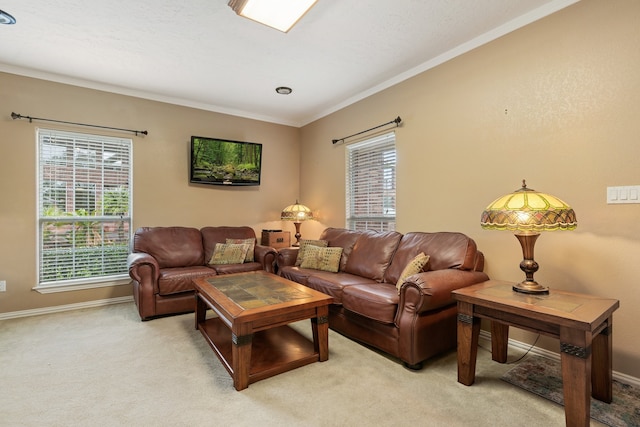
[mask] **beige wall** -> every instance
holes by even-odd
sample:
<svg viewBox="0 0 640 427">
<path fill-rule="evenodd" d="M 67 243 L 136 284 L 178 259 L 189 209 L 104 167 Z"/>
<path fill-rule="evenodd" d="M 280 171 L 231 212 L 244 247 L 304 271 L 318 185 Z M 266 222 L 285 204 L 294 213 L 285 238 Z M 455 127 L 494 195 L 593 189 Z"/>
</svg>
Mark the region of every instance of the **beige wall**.
<svg viewBox="0 0 640 427">
<path fill-rule="evenodd" d="M 292 224 L 279 222 L 280 211 L 299 196 L 299 129 L 119 95 L 0 73 L 0 97 L 4 109 L 0 113 L 0 190 L 2 200 L 0 208 L 0 280 L 7 280 L 7 292 L 0 294 L 0 313 L 12 312 L 131 295 L 130 285 L 44 295 L 32 290 L 36 283 L 36 155 L 35 131 L 37 127 L 132 137 L 134 158 L 134 227 L 177 225 L 200 227 L 208 225 L 250 225 L 260 234 L 261 228 L 283 228 L 293 232 Z M 263 143 L 263 161 L 262 184 L 258 187 L 241 187 L 195 186 L 188 183 L 189 140 L 191 135 L 208 136 Z M 9 114 L 13 111 L 22 115 L 148 131 L 150 135 L 142 137 L 87 128 L 24 120 L 12 120 Z"/>
<path fill-rule="evenodd" d="M 396 130 L 398 154 L 398 231 L 461 231 L 473 237 L 486 256 L 486 270 L 492 278 L 515 281 L 525 278 L 518 266 L 523 254 L 512 233 L 482 230 L 479 225 L 481 211 L 495 198 L 519 188 L 524 177 L 531 188 L 559 196 L 574 207 L 580 224 L 575 232 L 544 233 L 537 241 L 535 259 L 541 264 L 535 278 L 554 288 L 620 299 L 621 308 L 614 314 L 614 369 L 640 378 L 640 348 L 637 343 L 640 261 L 640 205 L 606 205 L 606 186 L 640 184 L 638 164 L 640 157 L 638 103 L 640 96 L 640 26 L 640 2 L 633 0 L 583 0 L 575 5 L 302 128 L 301 195 L 307 204 L 321 213 L 321 222 L 303 224 L 309 237 L 316 237 L 325 226 L 344 226 L 344 145 L 334 146 L 330 140 L 349 135 L 401 116 L 404 124 Z M 536 337 L 514 331 L 511 336 L 532 344 Z M 543 338 L 543 345 L 558 352 L 557 341 Z"/>
</svg>

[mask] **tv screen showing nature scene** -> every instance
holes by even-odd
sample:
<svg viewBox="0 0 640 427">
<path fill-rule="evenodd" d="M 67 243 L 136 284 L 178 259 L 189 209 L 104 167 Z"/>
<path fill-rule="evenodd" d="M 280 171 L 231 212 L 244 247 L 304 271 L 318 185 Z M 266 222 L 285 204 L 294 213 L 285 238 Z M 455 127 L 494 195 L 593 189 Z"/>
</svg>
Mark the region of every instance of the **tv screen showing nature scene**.
<svg viewBox="0 0 640 427">
<path fill-rule="evenodd" d="M 190 182 L 198 184 L 255 186 L 260 185 L 261 171 L 262 144 L 203 137 L 191 136 L 191 151 Z"/>
</svg>

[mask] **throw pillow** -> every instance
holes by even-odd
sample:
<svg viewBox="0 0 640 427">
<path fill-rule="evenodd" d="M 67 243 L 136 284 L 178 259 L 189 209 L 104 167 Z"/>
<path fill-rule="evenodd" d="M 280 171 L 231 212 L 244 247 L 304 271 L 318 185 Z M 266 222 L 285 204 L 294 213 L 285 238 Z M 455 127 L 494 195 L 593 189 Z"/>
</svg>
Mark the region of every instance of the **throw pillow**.
<svg viewBox="0 0 640 427">
<path fill-rule="evenodd" d="M 408 263 L 402 272 L 398 280 L 396 286 L 399 293 L 402 285 L 407 278 L 422 271 L 424 267 L 428 262 L 431 256 L 425 255 L 422 251 Z"/>
<path fill-rule="evenodd" d="M 249 245 L 245 244 L 228 244 L 216 243 L 213 254 L 209 264 L 215 265 L 230 264 L 240 264 L 244 262 L 247 253 L 249 249 Z"/>
<path fill-rule="evenodd" d="M 302 268 L 306 268 L 332 272 L 338 272 L 343 248 L 339 247 L 321 247 L 310 245 L 307 247 L 305 256 L 300 266 Z"/>
<path fill-rule="evenodd" d="M 306 252 L 306 248 L 310 245 L 320 247 L 328 247 L 328 240 L 319 240 L 301 239 L 298 253 L 296 261 L 294 266 L 300 266 L 305 256 Z"/>
<path fill-rule="evenodd" d="M 227 238 L 226 241 L 227 244 L 245 244 L 250 245 L 246 255 L 244 262 L 254 262 L 255 239 L 253 238 L 241 239 L 237 239 Z"/>
</svg>

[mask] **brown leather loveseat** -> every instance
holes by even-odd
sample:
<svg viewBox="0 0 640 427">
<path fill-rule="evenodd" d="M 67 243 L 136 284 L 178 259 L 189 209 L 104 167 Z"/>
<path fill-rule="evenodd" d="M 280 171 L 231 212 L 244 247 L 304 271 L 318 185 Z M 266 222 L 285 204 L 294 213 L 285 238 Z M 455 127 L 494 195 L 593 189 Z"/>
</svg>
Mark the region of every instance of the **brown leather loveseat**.
<svg viewBox="0 0 640 427">
<path fill-rule="evenodd" d="M 136 230 L 132 240 L 131 251 L 128 257 L 129 274 L 133 281 L 133 294 L 141 319 L 146 320 L 157 316 L 194 311 L 195 303 L 192 280 L 199 277 L 259 270 L 273 271 L 276 254 L 275 249 L 256 244 L 256 235 L 252 228 L 244 226 L 236 227 L 221 226 L 217 227 L 205 227 L 201 229 L 186 227 L 142 227 Z M 246 239 L 254 242 L 253 257 L 237 264 L 209 264 L 217 244 L 227 244 L 227 239 L 242 240 Z"/>
<path fill-rule="evenodd" d="M 361 232 L 337 228 L 327 228 L 318 239 L 331 248 L 342 248 L 337 272 L 323 269 L 309 268 L 306 260 L 296 267 L 298 249 L 289 248 L 279 250 L 277 265 L 281 276 L 332 296 L 334 300 L 329 312 L 329 327 L 344 335 L 381 350 L 399 359 L 409 368 L 420 369 L 423 361 L 437 354 L 456 347 L 457 306 L 450 291 L 488 280 L 488 276 L 483 272 L 484 258 L 472 239 L 461 233 L 449 232 L 412 232 L 403 235 L 397 232 Z M 422 271 L 397 283 L 409 263 L 420 253 L 430 256 Z M 314 252 L 323 253 L 316 245 Z"/>
</svg>

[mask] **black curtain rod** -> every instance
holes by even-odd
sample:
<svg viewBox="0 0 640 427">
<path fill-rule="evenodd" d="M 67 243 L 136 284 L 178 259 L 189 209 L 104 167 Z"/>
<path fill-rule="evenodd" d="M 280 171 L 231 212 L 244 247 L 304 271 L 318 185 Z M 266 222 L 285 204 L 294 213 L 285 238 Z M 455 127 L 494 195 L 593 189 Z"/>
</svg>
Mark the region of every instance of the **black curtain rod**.
<svg viewBox="0 0 640 427">
<path fill-rule="evenodd" d="M 335 144 L 341 141 L 344 142 L 346 138 L 347 139 L 367 132 L 371 131 L 384 126 L 394 123 L 395 123 L 397 128 L 400 124 L 402 120 L 399 116 L 397 118 L 391 121 L 374 127 L 354 134 L 341 138 L 332 140 L 332 143 Z"/>
<path fill-rule="evenodd" d="M 27 116 L 23 116 L 20 114 L 13 112 L 11 114 L 12 119 L 28 119 L 30 123 L 34 120 L 46 121 L 51 122 L 67 124 L 82 126 L 105 129 L 111 130 L 115 130 L 134 133 L 137 137 L 139 133 L 143 135 L 148 135 L 148 132 L 146 130 L 142 131 L 126 129 L 111 127 L 79 123 L 64 121 L 42 118 L 33 117 Z"/>
</svg>

